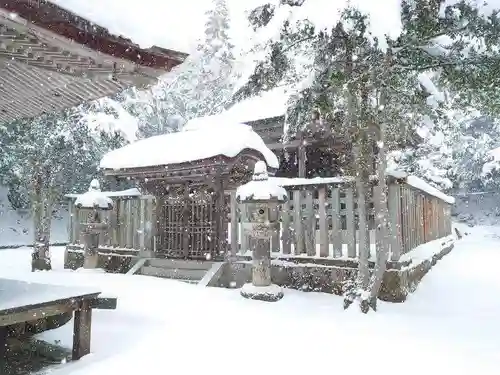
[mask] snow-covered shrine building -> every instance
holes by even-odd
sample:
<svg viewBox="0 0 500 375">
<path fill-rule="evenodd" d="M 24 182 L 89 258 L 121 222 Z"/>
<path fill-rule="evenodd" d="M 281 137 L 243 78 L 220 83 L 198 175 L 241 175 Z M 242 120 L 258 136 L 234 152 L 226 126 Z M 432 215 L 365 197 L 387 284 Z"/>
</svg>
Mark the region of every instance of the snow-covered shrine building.
<svg viewBox="0 0 500 375">
<path fill-rule="evenodd" d="M 265 161 L 272 176 L 280 167 L 278 157 L 252 126 L 233 121 L 229 116 L 223 114 L 189 121 L 182 131 L 141 140 L 109 153 L 101 161 L 101 169 L 108 178 L 133 181 L 141 191 L 140 195 L 113 193 L 115 204 L 109 218 L 112 229 L 101 238 L 102 265 L 121 270 L 222 286 L 239 285 L 247 281 L 251 252 L 248 239 L 241 225 L 244 207 L 236 201 L 236 188 L 250 180 L 255 163 L 260 160 Z M 348 177 L 288 178 L 274 176 L 270 180 L 286 189 L 290 199 L 281 208 L 278 233 L 271 240 L 272 254 L 276 262 L 276 277 L 279 284 L 302 288 L 306 283 L 311 288 L 334 292 L 340 291 L 342 282 L 353 276 L 357 259 L 359 239 L 357 227 L 368 223 L 376 214 L 374 206 L 369 203 L 364 223 L 357 213 L 354 180 Z M 387 176 L 389 188 L 389 214 L 392 226 L 397 229 L 391 238 L 381 239 L 374 229 L 370 230 L 368 241 L 373 263 L 377 242 L 390 241 L 391 252 L 387 279 L 382 290 L 386 299 L 404 300 L 411 284 L 421 277 L 434 263 L 412 264 L 411 252 L 427 243 L 432 243 L 439 258 L 451 249 L 451 206 L 454 200 L 417 178 L 400 173 L 392 173 Z M 70 243 L 67 253 L 67 267 L 78 267 L 82 260 L 77 219 L 71 225 Z"/>
<path fill-rule="evenodd" d="M 285 117 L 288 101 L 295 92 L 294 87 L 285 85 L 274 88 L 235 104 L 224 112 L 224 116 L 232 121 L 250 125 L 259 136 L 261 136 L 265 143 L 276 155 L 279 161 L 279 167 L 276 173 L 276 177 L 299 178 L 329 177 L 347 174 L 352 174 L 353 154 L 352 149 L 351 134 L 344 134 L 340 132 L 342 118 L 330 119 L 331 123 L 312 118 L 306 130 L 298 130 L 289 135 L 285 122 Z M 418 134 L 412 134 L 406 142 L 412 144 L 419 142 Z M 374 155 L 379 150 L 374 143 Z M 338 121 L 339 127 L 334 125 Z"/>
</svg>

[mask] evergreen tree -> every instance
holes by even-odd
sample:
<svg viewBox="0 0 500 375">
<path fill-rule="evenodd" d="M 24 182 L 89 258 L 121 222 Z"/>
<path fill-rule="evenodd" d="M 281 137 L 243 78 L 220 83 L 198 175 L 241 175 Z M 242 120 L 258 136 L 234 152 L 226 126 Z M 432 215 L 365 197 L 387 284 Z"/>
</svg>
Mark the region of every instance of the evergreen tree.
<svg viewBox="0 0 500 375">
<path fill-rule="evenodd" d="M 229 35 L 229 14 L 225 0 L 214 0 L 213 8 L 208 11 L 204 38 L 199 44 L 197 48 L 184 62 L 160 79 L 157 85 L 145 92 L 130 90 L 124 94 L 123 106 L 139 120 L 139 137 L 143 138 L 179 130 L 189 120 L 193 118 L 216 114 L 222 112 L 230 99 L 234 90 L 234 85 L 237 79 L 236 63 L 232 45 Z"/>
<path fill-rule="evenodd" d="M 500 30 L 496 11 L 486 18 L 476 4 L 463 0 L 447 5 L 441 0 L 403 0 L 401 8 L 402 30 L 398 38 L 378 39 L 370 33 L 370 22 L 378 22 L 354 8 L 346 8 L 337 23 L 329 30 L 316 30 L 306 20 L 285 37 L 313 45 L 314 75 L 309 85 L 290 101 L 287 116 L 287 127 L 291 133 L 306 130 L 312 124 L 311 113 L 321 112 L 321 122 L 340 136 L 344 136 L 352 142 L 356 160 L 354 171 L 358 193 L 359 225 L 359 272 L 355 286 L 346 295 L 346 306 L 358 298 L 364 312 L 368 311 L 370 304 L 374 309 L 388 255 L 387 241 L 377 251 L 377 260 L 374 274 L 370 280 L 368 265 L 367 229 L 364 222 L 364 210 L 369 197 L 369 177 L 373 150 L 368 146 L 375 141 L 379 146 L 377 172 L 380 184 L 372 198 L 381 213 L 377 218 L 377 227 L 386 239 L 391 229 L 387 224 L 387 209 L 384 190 L 385 151 L 401 149 L 412 143 L 415 131 L 425 122 L 433 122 L 436 132 L 453 134 L 447 113 L 454 109 L 478 109 L 483 115 L 496 116 L 499 106 L 497 62 L 500 56 L 497 48 Z M 285 67 L 293 66 L 291 57 L 282 50 L 269 55 L 269 59 L 258 66 L 249 86 L 255 87 L 277 82 L 274 66 L 281 58 Z"/>
<path fill-rule="evenodd" d="M 33 269 L 45 269 L 50 268 L 49 246 L 50 242 L 50 230 L 53 214 L 65 193 L 83 191 L 95 175 L 102 154 L 110 149 L 124 144 L 124 139 L 118 134 L 112 135 L 92 132 L 81 119 L 81 111 L 78 107 L 56 114 L 44 115 L 38 118 L 18 121 L 10 124 L 3 145 L 8 156 L 2 158 L 2 164 L 9 167 L 3 169 L 3 182 L 9 186 L 9 200 L 14 208 L 31 208 L 35 231 L 33 261 Z"/>
</svg>

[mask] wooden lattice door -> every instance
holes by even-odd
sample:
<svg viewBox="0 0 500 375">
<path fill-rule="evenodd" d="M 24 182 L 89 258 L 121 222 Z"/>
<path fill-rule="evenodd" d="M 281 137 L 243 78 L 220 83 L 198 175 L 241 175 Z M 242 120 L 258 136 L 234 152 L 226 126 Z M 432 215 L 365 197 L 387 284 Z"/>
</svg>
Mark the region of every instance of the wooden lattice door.
<svg viewBox="0 0 500 375">
<path fill-rule="evenodd" d="M 214 194 L 210 191 L 206 190 L 191 190 L 187 193 L 183 191 L 178 190 L 176 191 L 169 191 L 169 195 L 164 198 L 161 207 L 159 226 L 158 230 L 159 236 L 159 242 L 157 246 L 157 251 L 164 254 L 169 257 L 179 258 L 202 259 L 209 259 L 214 256 L 217 245 L 215 238 L 216 230 Z"/>
</svg>

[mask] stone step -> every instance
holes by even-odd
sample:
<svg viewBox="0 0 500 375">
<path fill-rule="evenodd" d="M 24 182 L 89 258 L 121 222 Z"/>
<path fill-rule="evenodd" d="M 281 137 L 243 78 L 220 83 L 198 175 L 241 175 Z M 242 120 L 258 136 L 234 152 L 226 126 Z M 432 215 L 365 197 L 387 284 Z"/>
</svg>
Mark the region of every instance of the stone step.
<svg viewBox="0 0 500 375">
<path fill-rule="evenodd" d="M 202 269 L 192 269 L 172 268 L 168 268 L 149 266 L 145 266 L 141 268 L 140 274 L 148 276 L 154 276 L 164 278 L 179 280 L 188 280 L 196 282 L 200 281 L 204 276 L 208 270 Z"/>
<path fill-rule="evenodd" d="M 176 269 L 201 270 L 205 270 L 205 271 L 209 270 L 212 266 L 213 262 L 209 261 L 184 260 L 174 259 L 166 259 L 152 258 L 154 259 L 149 259 L 146 265 L 149 266 L 161 268 Z"/>
</svg>

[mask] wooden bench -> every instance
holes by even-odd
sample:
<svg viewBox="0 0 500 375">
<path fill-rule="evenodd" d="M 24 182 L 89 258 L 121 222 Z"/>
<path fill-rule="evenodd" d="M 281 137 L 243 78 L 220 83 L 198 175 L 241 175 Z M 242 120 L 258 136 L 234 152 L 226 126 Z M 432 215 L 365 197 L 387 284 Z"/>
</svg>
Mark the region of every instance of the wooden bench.
<svg viewBox="0 0 500 375">
<path fill-rule="evenodd" d="M 77 360 L 83 356 L 90 353 L 92 308 L 105 309 L 116 309 L 116 298 L 99 298 L 100 291 L 93 288 L 59 286 L 4 279 L 0 279 L 0 360 L 5 358 L 7 334 L 9 326 L 67 313 L 74 313 L 74 323 L 72 359 Z"/>
</svg>

